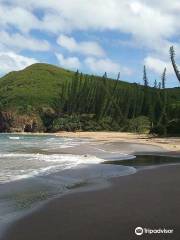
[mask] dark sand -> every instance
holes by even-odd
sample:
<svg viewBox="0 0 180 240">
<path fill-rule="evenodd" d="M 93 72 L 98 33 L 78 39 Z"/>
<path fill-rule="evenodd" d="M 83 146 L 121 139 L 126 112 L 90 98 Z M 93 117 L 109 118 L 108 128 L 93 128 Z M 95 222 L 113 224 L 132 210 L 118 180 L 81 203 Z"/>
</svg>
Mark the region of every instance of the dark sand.
<svg viewBox="0 0 180 240">
<path fill-rule="evenodd" d="M 1 240 L 123 240 L 146 239 L 156 239 L 165 240 L 167 239 L 180 240 L 180 165 L 172 165 L 170 166 L 165 166 L 154 169 L 140 171 L 136 174 L 117 178 L 112 180 L 112 186 L 108 188 L 96 191 L 76 193 L 68 195 L 52 201 L 37 211 L 13 224 Z M 174 229 L 174 234 L 161 234 L 137 236 L 133 233 L 136 226 L 151 228 L 167 228 Z"/>
</svg>

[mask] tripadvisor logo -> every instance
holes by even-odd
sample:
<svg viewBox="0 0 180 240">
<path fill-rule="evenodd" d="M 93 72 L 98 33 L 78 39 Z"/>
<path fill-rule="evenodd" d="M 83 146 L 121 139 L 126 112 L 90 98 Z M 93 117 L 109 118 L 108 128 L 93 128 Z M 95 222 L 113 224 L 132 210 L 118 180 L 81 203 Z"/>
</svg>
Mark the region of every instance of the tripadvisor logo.
<svg viewBox="0 0 180 240">
<path fill-rule="evenodd" d="M 135 230 L 135 234 L 139 236 L 143 235 L 144 234 L 171 234 L 175 231 L 172 229 L 167 229 L 163 228 L 155 229 L 144 228 L 140 227 L 136 227 Z"/>
<path fill-rule="evenodd" d="M 140 236 L 141 235 L 143 234 L 143 228 L 141 227 L 137 227 L 135 230 L 135 234 Z"/>
</svg>

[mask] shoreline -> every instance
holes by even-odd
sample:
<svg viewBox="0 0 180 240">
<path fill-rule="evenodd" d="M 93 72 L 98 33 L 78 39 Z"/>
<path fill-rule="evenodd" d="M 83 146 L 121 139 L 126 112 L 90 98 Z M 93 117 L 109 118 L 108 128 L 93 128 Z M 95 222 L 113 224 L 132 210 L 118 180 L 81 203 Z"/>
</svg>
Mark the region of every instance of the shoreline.
<svg viewBox="0 0 180 240">
<path fill-rule="evenodd" d="M 49 133 L 29 133 L 23 132 L 17 133 L 19 132 L 9 133 L 0 133 L 3 134 L 21 135 L 38 136 L 52 136 L 70 138 L 88 138 L 102 143 L 119 142 L 123 142 L 141 144 L 152 145 L 160 147 L 165 150 L 168 151 L 172 152 L 176 152 L 180 151 L 180 137 L 161 137 L 153 136 L 149 134 L 139 134 L 127 132 L 111 132 L 107 131 L 101 132 L 71 132 L 59 131 L 61 132 Z"/>
<path fill-rule="evenodd" d="M 180 166 L 176 165 L 166 165 L 156 168 L 143 169 L 133 174 L 121 177 L 114 178 L 110 180 L 110 186 L 104 188 L 81 191 L 76 191 L 50 200 L 39 208 L 13 223 L 7 230 L 1 240 L 33 240 L 37 240 L 41 239 L 48 240 L 55 240 L 86 239 L 101 240 L 117 239 L 123 236 L 123 240 L 136 239 L 134 232 L 135 227 L 140 226 L 150 228 L 165 228 L 174 229 L 172 236 L 167 236 L 167 239 L 179 240 L 180 232 L 180 226 L 178 214 L 174 214 L 180 211 L 179 200 L 180 202 L 180 193 L 177 182 L 180 180 Z M 159 236 L 155 235 L 150 239 L 162 239 L 163 235 Z"/>
<path fill-rule="evenodd" d="M 132 140 L 127 139 L 119 140 L 119 133 L 113 138 L 111 133 L 105 136 L 102 132 L 97 140 L 97 133 L 92 134 L 91 138 L 85 133 L 81 134 L 80 138 L 88 138 L 94 140 L 84 147 L 78 147 L 70 149 L 61 149 L 60 153 L 85 154 L 88 150 L 90 153 L 94 152 L 96 148 L 98 143 L 100 147 L 104 146 L 106 156 L 109 151 L 113 152 L 117 150 L 121 152 L 122 149 L 126 153 L 131 154 L 137 152 L 145 152 L 153 154 L 159 153 L 165 155 L 170 155 L 174 156 L 174 153 L 169 151 L 168 149 L 164 149 L 160 146 L 155 144 L 153 146 L 149 141 L 148 144 L 145 142 L 140 143 L 140 142 L 135 141 L 135 135 Z M 44 202 L 40 203 L 40 207 L 36 207 L 26 214 L 21 218 L 16 220 L 9 225 L 3 236 L 2 240 L 16 240 L 14 239 L 22 240 L 13 232 L 13 228 L 17 230 L 23 223 L 23 219 L 30 221 L 33 216 L 39 217 L 36 215 L 41 211 L 51 215 L 51 211 L 47 211 L 48 206 L 56 202 L 61 202 L 61 199 L 67 199 L 72 198 L 78 194 L 84 194 L 90 197 L 91 193 L 96 195 L 96 192 L 99 196 L 99 192 L 104 191 L 111 191 L 107 189 L 114 189 L 114 182 L 118 181 L 118 184 L 121 184 L 122 179 L 125 178 L 129 179 L 131 175 L 123 176 L 107 180 L 107 184 L 108 188 L 103 188 L 102 185 L 96 189 L 96 185 L 89 188 L 75 189 L 70 192 L 70 193 L 55 197 Z M 164 167 L 168 168 L 168 167 L 172 168 L 173 166 L 169 165 L 168 166 L 158 167 L 153 168 L 148 170 L 155 171 L 159 171 L 161 176 L 161 172 Z M 138 171 L 132 175 L 136 175 L 140 172 L 145 172 L 143 175 L 143 179 L 145 179 L 146 175 L 146 169 L 142 169 L 142 171 Z M 73 133 L 66 133 L 64 137 L 74 137 Z M 28 240 L 28 236 L 24 235 L 24 239 Z M 47 240 L 53 240 L 57 238 L 47 238 Z M 34 236 L 30 239 L 39 239 Z M 180 174 L 180 166 L 179 165 L 178 170 Z M 58 212 L 61 207 L 59 206 L 57 210 Z M 58 224 L 56 219 L 54 224 Z M 67 240 L 64 237 L 63 240 Z M 98 210 L 98 204 L 97 207 L 97 212 Z M 144 149 L 146 151 L 141 151 Z M 68 211 L 68 207 L 66 210 Z M 43 222 L 43 218 L 41 221 Z M 29 226 L 25 226 L 26 228 Z M 26 234 L 25 232 L 22 234 Z M 130 195 L 130 189 L 129 192 Z M 58 218 L 58 216 L 55 217 Z M 46 240 L 46 238 L 43 239 Z"/>
<path fill-rule="evenodd" d="M 144 144 L 157 146 L 162 148 L 167 151 L 174 151 L 172 152 L 180 151 L 180 137 L 155 137 L 151 135 L 147 134 L 138 134 L 126 132 L 56 132 L 58 133 L 54 133 L 54 135 L 62 137 L 83 138 L 91 138 L 91 139 L 103 142 L 124 142 L 140 144 Z"/>
</svg>

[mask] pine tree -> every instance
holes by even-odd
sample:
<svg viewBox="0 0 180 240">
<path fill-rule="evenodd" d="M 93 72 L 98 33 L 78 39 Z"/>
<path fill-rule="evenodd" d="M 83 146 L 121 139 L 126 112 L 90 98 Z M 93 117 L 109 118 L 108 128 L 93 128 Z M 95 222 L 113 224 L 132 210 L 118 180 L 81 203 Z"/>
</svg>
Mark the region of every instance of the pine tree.
<svg viewBox="0 0 180 240">
<path fill-rule="evenodd" d="M 165 68 L 162 75 L 162 88 L 165 89 L 166 85 L 165 87 L 166 83 L 166 68 Z"/>
<path fill-rule="evenodd" d="M 157 90 L 158 86 L 157 81 L 155 78 L 154 84 L 154 88 L 156 88 Z"/>
<path fill-rule="evenodd" d="M 161 87 L 162 83 L 160 81 L 158 84 L 158 88 L 161 89 Z"/>
<path fill-rule="evenodd" d="M 146 66 L 144 65 L 143 78 L 145 88 L 146 86 L 147 88 L 149 84 L 148 81 L 146 69 Z"/>
<path fill-rule="evenodd" d="M 143 106 L 143 110 L 142 115 L 144 115 L 148 116 L 149 115 L 150 103 L 151 105 L 150 96 L 150 90 L 149 92 L 150 88 L 149 89 L 148 84 L 149 86 L 148 81 L 146 69 L 146 66 L 144 66 L 143 74 L 144 88 L 144 97 Z"/>
<path fill-rule="evenodd" d="M 161 80 L 161 82 L 159 82 L 159 88 L 161 88 L 161 85 L 163 90 L 162 90 L 158 93 L 159 97 L 159 112 L 157 120 L 157 128 L 160 129 L 161 134 L 163 134 L 165 136 L 167 134 L 168 118 L 168 97 L 166 89 L 165 91 L 166 74 L 166 68 L 165 68 L 162 75 Z"/>
<path fill-rule="evenodd" d="M 107 125 L 109 129 L 127 130 L 129 120 L 136 120 L 136 118 L 143 116 L 147 117 L 151 123 L 152 132 L 160 133 L 165 135 L 169 129 L 169 123 L 180 118 L 176 110 L 175 114 L 172 110 L 171 101 L 171 95 L 169 95 L 169 91 L 165 89 L 166 81 L 166 69 L 164 69 L 161 79 L 162 80 L 158 83 L 156 79 L 154 83 L 154 88 L 149 87 L 146 71 L 146 67 L 144 65 L 144 73 L 143 77 L 145 85 L 143 88 L 140 84 L 127 85 L 119 81 L 120 77 L 120 72 L 118 75 L 116 80 L 108 79 L 106 73 L 101 77 L 91 76 L 82 74 L 77 71 L 72 78 L 72 79 L 63 83 L 55 106 L 56 108 L 56 114 L 57 118 L 67 118 L 71 127 L 74 126 L 74 115 L 78 120 L 79 127 L 81 124 L 81 118 L 85 114 L 87 118 L 91 119 L 91 120 L 87 122 L 93 125 L 89 128 L 93 130 L 94 122 L 98 125 L 101 124 L 108 119 L 109 123 Z M 88 116 L 93 116 L 93 120 Z"/>
<path fill-rule="evenodd" d="M 107 78 L 107 73 L 105 72 L 103 76 L 103 78 Z"/>
<path fill-rule="evenodd" d="M 180 81 L 180 72 L 176 63 L 175 58 L 175 51 L 173 46 L 171 46 L 170 49 L 170 56 L 173 67 L 178 80 Z"/>
</svg>

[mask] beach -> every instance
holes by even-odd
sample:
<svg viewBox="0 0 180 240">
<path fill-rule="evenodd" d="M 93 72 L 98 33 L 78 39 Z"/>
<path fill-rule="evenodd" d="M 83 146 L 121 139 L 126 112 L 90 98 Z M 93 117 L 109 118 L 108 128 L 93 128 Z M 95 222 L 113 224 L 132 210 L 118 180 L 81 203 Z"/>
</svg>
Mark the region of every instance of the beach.
<svg viewBox="0 0 180 240">
<path fill-rule="evenodd" d="M 180 205 L 180 192 L 179 188 L 180 176 L 180 165 L 176 163 L 171 162 L 167 164 L 137 168 L 137 170 L 117 177 L 110 177 L 98 186 L 94 184 L 88 188 L 87 186 L 81 186 L 70 191 L 69 194 L 61 195 L 51 199 L 34 210 L 10 224 L 1 238 L 1 240 L 37 240 L 41 239 L 46 240 L 54 240 L 85 239 L 90 240 L 139 239 L 140 237 L 135 234 L 135 228 L 140 227 L 148 229 L 169 229 L 175 231 L 171 234 L 143 234 L 140 239 L 171 239 L 175 240 L 180 238 L 180 223 L 179 219 Z M 58 133 L 57 136 L 91 140 L 82 144 L 69 148 L 63 148 L 49 151 L 54 153 L 80 155 L 84 156 L 93 155 L 98 158 L 107 160 L 118 159 L 120 152 L 122 158 L 137 154 L 171 156 L 179 156 L 179 139 L 174 139 L 171 146 L 164 142 L 171 141 L 170 139 L 150 140 L 147 136 L 128 134 L 129 137 L 119 133 L 90 133 L 72 133 Z M 54 179 L 59 180 L 59 172 L 52 174 Z M 100 165 L 96 165 L 90 171 L 95 169 Z M 51 179 L 46 176 L 45 181 Z M 84 173 L 83 172 L 82 168 L 80 173 Z M 75 174 L 72 170 L 70 173 Z M 90 172 L 85 172 L 86 175 Z"/>
<path fill-rule="evenodd" d="M 78 193 L 68 195 L 52 201 L 48 204 L 35 212 L 20 220 L 13 225 L 1 240 L 37 240 L 41 239 L 46 240 L 68 240 L 73 239 L 86 240 L 109 240 L 120 239 L 124 240 L 135 239 L 140 239 L 140 237 L 135 235 L 134 231 L 136 227 L 143 227 L 155 229 L 161 228 L 174 229 L 174 234 L 154 234 L 141 236 L 141 239 L 166 239 L 179 240 L 180 234 L 180 223 L 179 219 L 180 205 L 180 191 L 179 187 L 180 177 L 180 166 L 166 166 L 154 169 L 141 171 L 133 175 L 113 179 L 111 187 L 102 190 Z"/>
<path fill-rule="evenodd" d="M 124 142 L 140 144 L 146 144 L 151 145 L 158 146 L 168 151 L 180 151 L 180 138 L 178 137 L 159 137 L 154 135 L 146 134 L 139 134 L 123 132 L 60 132 L 55 134 L 55 135 L 63 137 L 86 138 L 91 138 L 98 141 L 105 142 Z"/>
</svg>

